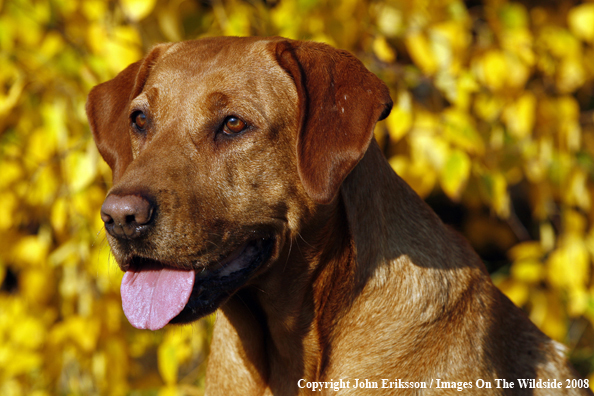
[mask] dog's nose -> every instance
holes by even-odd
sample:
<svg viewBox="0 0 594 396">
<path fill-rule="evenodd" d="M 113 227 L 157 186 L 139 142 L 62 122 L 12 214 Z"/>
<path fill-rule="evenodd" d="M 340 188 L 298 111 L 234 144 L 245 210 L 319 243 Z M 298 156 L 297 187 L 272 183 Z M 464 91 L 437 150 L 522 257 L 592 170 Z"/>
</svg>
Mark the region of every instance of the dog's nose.
<svg viewBox="0 0 594 396">
<path fill-rule="evenodd" d="M 124 239 L 131 239 L 139 237 L 147 231 L 154 212 L 154 206 L 146 199 L 138 195 L 109 195 L 105 200 L 101 209 L 101 218 L 105 224 L 106 231 L 114 237 Z"/>
</svg>

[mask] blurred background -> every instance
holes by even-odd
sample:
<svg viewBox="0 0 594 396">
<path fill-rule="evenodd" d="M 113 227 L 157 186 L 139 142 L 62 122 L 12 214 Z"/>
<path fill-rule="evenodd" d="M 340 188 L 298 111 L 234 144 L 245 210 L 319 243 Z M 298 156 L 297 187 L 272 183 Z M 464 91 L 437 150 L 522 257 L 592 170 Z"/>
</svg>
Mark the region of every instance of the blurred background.
<svg viewBox="0 0 594 396">
<path fill-rule="evenodd" d="M 213 316 L 188 326 L 152 332 L 133 329 L 122 314 L 119 293 L 121 274 L 109 252 L 98 210 L 111 183 L 111 173 L 94 146 L 84 111 L 86 96 L 92 86 L 111 78 L 157 43 L 218 35 L 274 35 L 325 42 L 353 53 L 389 85 L 395 105 L 389 118 L 376 126 L 376 137 L 394 169 L 437 211 L 444 221 L 465 235 L 482 257 L 496 283 L 549 336 L 567 345 L 572 362 L 583 376 L 594 383 L 594 289 L 592 267 L 594 252 L 594 2 L 557 1 L 364 0 L 177 0 L 171 1 L 151 0 L 0 0 L 0 394 L 4 396 L 88 395 L 201 395 Z"/>
</svg>

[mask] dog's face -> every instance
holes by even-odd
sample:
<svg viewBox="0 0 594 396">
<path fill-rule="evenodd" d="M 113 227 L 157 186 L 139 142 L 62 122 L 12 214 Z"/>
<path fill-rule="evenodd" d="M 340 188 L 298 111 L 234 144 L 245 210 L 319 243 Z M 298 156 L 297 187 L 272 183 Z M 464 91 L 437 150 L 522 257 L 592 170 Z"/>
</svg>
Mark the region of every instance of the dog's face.
<svg viewBox="0 0 594 396">
<path fill-rule="evenodd" d="M 92 131 L 101 154 L 113 170 L 114 184 L 107 197 L 102 212 L 112 252 L 122 270 L 127 271 L 122 287 L 122 296 L 127 316 L 136 327 L 156 329 L 170 322 L 188 322 L 212 312 L 237 290 L 274 265 L 287 243 L 315 212 L 316 205 L 329 203 L 336 195 L 342 181 L 363 155 L 372 135 L 373 126 L 380 116 L 386 116 L 391 104 L 386 87 L 354 58 L 323 45 L 288 41 L 283 39 L 217 38 L 157 46 L 145 59 L 130 66 L 114 79 L 94 88 L 89 96 L 87 111 Z"/>
</svg>

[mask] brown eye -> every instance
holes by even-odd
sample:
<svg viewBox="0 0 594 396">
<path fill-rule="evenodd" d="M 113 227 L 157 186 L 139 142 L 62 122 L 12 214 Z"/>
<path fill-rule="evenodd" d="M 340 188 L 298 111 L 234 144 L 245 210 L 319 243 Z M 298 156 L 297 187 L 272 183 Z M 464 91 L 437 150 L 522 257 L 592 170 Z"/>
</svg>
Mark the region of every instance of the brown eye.
<svg viewBox="0 0 594 396">
<path fill-rule="evenodd" d="M 224 132 L 228 134 L 236 134 L 243 131 L 246 127 L 246 123 L 242 120 L 236 117 L 229 117 L 226 121 L 224 127 Z"/>
<path fill-rule="evenodd" d="M 131 117 L 132 118 L 132 122 L 134 125 L 138 130 L 143 131 L 146 127 L 147 123 L 147 119 L 146 115 L 142 112 L 138 111 L 138 112 L 133 113 Z"/>
</svg>

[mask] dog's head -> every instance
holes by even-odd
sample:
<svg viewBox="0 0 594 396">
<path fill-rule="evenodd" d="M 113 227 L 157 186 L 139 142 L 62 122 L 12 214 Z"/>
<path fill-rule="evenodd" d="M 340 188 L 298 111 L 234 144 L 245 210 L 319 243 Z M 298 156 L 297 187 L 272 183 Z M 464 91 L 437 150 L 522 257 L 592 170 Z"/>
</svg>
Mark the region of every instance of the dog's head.
<svg viewBox="0 0 594 396">
<path fill-rule="evenodd" d="M 157 329 L 171 322 L 189 322 L 214 311 L 231 295 L 275 263 L 287 241 L 297 233 L 317 206 L 331 203 L 338 193 L 341 183 L 363 156 L 372 138 L 375 123 L 389 114 L 392 103 L 386 86 L 349 53 L 322 44 L 274 38 L 211 38 L 156 46 L 145 59 L 131 65 L 113 79 L 94 88 L 88 97 L 87 114 L 98 149 L 113 171 L 113 186 L 104 203 L 101 214 L 112 251 L 119 265 L 126 273 L 122 285 L 122 296 L 125 313 L 136 327 Z"/>
</svg>

